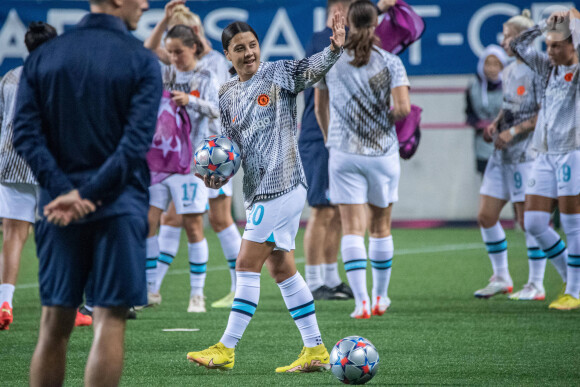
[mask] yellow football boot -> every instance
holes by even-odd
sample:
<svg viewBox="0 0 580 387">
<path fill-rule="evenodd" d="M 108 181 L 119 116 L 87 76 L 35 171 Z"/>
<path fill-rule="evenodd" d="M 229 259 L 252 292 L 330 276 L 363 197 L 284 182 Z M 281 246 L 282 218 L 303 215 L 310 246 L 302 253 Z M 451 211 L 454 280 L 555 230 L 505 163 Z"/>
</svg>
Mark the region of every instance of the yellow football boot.
<svg viewBox="0 0 580 387">
<path fill-rule="evenodd" d="M 294 372 L 315 372 L 330 369 L 329 358 L 329 354 L 323 343 L 313 348 L 303 347 L 298 359 L 288 366 L 275 368 L 277 373 Z"/>
<path fill-rule="evenodd" d="M 187 354 L 187 358 L 190 362 L 194 362 L 209 369 L 231 370 L 234 365 L 234 361 L 235 357 L 234 352 L 234 348 L 226 348 L 220 341 L 218 343 L 202 351 L 196 352 L 191 352 Z"/>
</svg>

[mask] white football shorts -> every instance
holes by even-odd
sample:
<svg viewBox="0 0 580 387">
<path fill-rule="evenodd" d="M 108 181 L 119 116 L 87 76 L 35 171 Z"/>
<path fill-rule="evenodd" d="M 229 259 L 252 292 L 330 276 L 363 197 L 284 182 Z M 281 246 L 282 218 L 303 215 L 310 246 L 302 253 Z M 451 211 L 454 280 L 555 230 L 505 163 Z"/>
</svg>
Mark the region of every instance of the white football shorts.
<svg viewBox="0 0 580 387">
<path fill-rule="evenodd" d="M 380 156 L 370 156 L 347 153 L 330 147 L 329 166 L 329 181 L 330 201 L 334 204 L 363 204 L 368 203 L 381 208 L 387 208 L 390 204 L 398 201 L 398 188 L 400 176 L 400 167 L 399 152 L 394 152 Z"/>
<path fill-rule="evenodd" d="M 295 249 L 295 238 L 299 227 L 300 217 L 306 201 L 306 190 L 304 186 L 298 185 L 291 191 L 279 197 L 273 199 L 261 201 L 256 201 L 246 213 L 247 220 L 243 236 L 243 239 L 259 243 L 269 242 L 273 242 L 276 246 L 275 250 L 280 250 L 288 252 Z"/>
<path fill-rule="evenodd" d="M 547 154 L 538 154 L 534 162 L 530 176 L 527 183 L 526 192 L 527 195 L 536 195 L 551 198 L 556 198 L 562 196 L 575 196 L 580 194 L 580 150 L 576 150 L 568 153 L 559 155 Z"/>
<path fill-rule="evenodd" d="M 195 214 L 207 212 L 208 206 L 208 190 L 203 181 L 192 174 L 182 175 L 184 174 L 174 174 L 161 182 L 149 187 L 150 199 L 150 205 L 166 211 L 172 199 L 174 202 L 177 214 Z"/>
<path fill-rule="evenodd" d="M 36 212 L 39 190 L 39 186 L 34 184 L 20 183 L 0 183 L 0 218 L 4 218 L 24 221 L 34 223 L 36 218 Z"/>
<path fill-rule="evenodd" d="M 208 198 L 210 199 L 214 199 L 222 195 L 224 195 L 230 197 L 233 195 L 233 184 L 231 180 L 232 179 L 229 180 L 227 184 L 218 189 L 214 189 L 208 188 Z"/>
<path fill-rule="evenodd" d="M 525 201 L 525 193 L 526 185 L 532 169 L 533 161 L 514 164 L 505 164 L 497 157 L 493 156 L 489 158 L 484 174 L 482 184 L 480 190 L 480 194 L 516 203 Z"/>
</svg>

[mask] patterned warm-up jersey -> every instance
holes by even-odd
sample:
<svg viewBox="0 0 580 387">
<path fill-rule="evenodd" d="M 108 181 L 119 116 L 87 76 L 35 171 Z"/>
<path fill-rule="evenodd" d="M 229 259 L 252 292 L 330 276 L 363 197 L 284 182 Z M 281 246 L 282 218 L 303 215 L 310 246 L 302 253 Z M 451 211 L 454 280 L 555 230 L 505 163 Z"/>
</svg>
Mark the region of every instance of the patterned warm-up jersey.
<svg viewBox="0 0 580 387">
<path fill-rule="evenodd" d="M 340 53 L 334 53 L 328 47 L 321 52 L 301 60 L 289 60 L 261 63 L 258 70 L 251 79 L 242 83 L 237 75 L 221 87 L 219 102 L 223 133 L 233 139 L 240 147 L 244 172 L 243 188 L 245 205 L 249 207 L 254 201 L 275 198 L 290 191 L 299 184 L 307 186 L 297 145 L 297 122 L 296 99 L 297 94 L 318 81 L 340 57 Z"/>
<path fill-rule="evenodd" d="M 162 65 L 163 86 L 165 90 L 172 91 L 179 91 L 184 92 L 190 95 L 189 104 L 185 107 L 191 122 L 191 139 L 194 149 L 201 140 L 211 134 L 219 132 L 219 103 L 218 92 L 219 88 L 216 77 L 209 71 L 200 69 L 197 67 L 191 71 L 183 72 L 176 70 L 174 66 L 170 65 Z"/>
<path fill-rule="evenodd" d="M 352 54 L 347 50 L 323 79 L 316 87 L 323 89 L 328 87 L 330 102 L 330 119 L 328 131 L 327 147 L 339 149 L 344 152 L 370 156 L 376 156 L 398 151 L 398 142 L 394 122 L 390 113 L 391 90 L 396 87 L 410 85 L 405 69 L 400 58 L 377 47 L 371 53 L 369 64 L 357 68 L 349 63 L 353 60 Z"/>
<path fill-rule="evenodd" d="M 16 152 L 13 147 L 13 122 L 17 90 L 22 71 L 22 65 L 12 70 L 5 74 L 0 83 L 0 182 L 5 183 L 16 183 L 37 184 L 35 177 L 28 165 Z"/>
<path fill-rule="evenodd" d="M 196 68 L 199 70 L 205 70 L 211 72 L 217 80 L 217 84 L 220 86 L 230 80 L 232 76 L 229 72 L 231 65 L 224 55 L 215 50 L 212 50 L 202 57 L 198 62 Z M 219 135 L 221 132 L 221 125 L 211 125 L 209 128 L 210 130 L 210 135 Z M 219 124 L 219 120 L 215 123 Z"/>
<path fill-rule="evenodd" d="M 554 66 L 547 55 L 536 50 L 533 45 L 534 40 L 541 35 L 546 26 L 544 21 L 541 26 L 536 26 L 524 32 L 512 41 L 511 48 L 528 66 L 542 78 L 544 87 L 538 119 L 533 138 L 533 148 L 542 153 L 561 154 L 580 148 L 580 110 L 580 86 L 578 68 L 578 64 L 567 66 Z"/>
<path fill-rule="evenodd" d="M 540 102 L 543 92 L 543 79 L 525 64 L 520 62 L 514 61 L 504 69 L 502 74 L 503 94 L 503 102 L 502 104 L 503 116 L 498 126 L 498 132 L 508 130 L 512 127 L 528 120 L 537 115 L 540 108 Z M 527 133 L 518 135 L 512 140 L 507 148 L 500 150 L 495 150 L 496 156 L 504 163 L 509 164 L 526 162 L 531 161 L 535 158 L 536 154 L 531 145 L 533 133 Z"/>
</svg>

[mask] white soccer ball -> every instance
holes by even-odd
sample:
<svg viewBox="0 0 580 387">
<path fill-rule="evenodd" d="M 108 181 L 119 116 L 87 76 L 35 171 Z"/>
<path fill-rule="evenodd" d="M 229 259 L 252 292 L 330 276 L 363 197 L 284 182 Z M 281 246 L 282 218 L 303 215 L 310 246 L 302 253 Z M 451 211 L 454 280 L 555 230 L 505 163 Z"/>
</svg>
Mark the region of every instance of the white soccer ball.
<svg viewBox="0 0 580 387">
<path fill-rule="evenodd" d="M 231 178 L 238 170 L 241 164 L 241 154 L 238 145 L 227 136 L 219 136 L 213 135 L 202 140 L 197 146 L 194 152 L 193 159 L 196 172 L 203 176 L 214 176 L 224 178 Z"/>
<path fill-rule="evenodd" d="M 330 363 L 332 372 L 343 384 L 363 384 L 369 381 L 376 375 L 379 365 L 379 355 L 374 345 L 368 340 L 359 336 L 349 336 L 336 343 L 330 354 Z"/>
</svg>

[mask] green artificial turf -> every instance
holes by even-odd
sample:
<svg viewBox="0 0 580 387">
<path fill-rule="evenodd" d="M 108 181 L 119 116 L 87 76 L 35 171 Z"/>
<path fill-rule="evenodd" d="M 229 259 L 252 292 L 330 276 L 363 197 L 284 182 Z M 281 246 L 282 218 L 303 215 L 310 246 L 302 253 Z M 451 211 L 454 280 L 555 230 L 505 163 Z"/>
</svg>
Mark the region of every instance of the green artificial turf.
<svg viewBox="0 0 580 387">
<path fill-rule="evenodd" d="M 370 385 L 470 384 L 503 385 L 578 385 L 580 381 L 580 311 L 564 312 L 549 310 L 548 305 L 561 288 L 561 281 L 553 267 L 548 263 L 545 282 L 547 297 L 545 302 L 516 302 L 499 295 L 487 301 L 473 298 L 473 291 L 484 286 L 492 272 L 478 229 L 435 229 L 431 230 L 394 230 L 395 255 L 389 295 L 393 304 L 384 316 L 363 320 L 353 320 L 348 316 L 354 307 L 353 301 L 316 301 L 316 311 L 324 342 L 329 350 L 340 338 L 351 335 L 365 336 L 375 344 L 380 354 L 380 368 Z M 263 271 L 260 301 L 255 315 L 236 351 L 235 368 L 229 372 L 210 371 L 187 362 L 186 353 L 213 345 L 219 340 L 226 326 L 229 310 L 208 309 L 206 314 L 190 314 L 186 312 L 189 293 L 189 280 L 186 247 L 183 239 L 180 251 L 162 286 L 163 305 L 140 312 L 137 321 L 128 321 L 123 386 L 184 386 L 339 385 L 330 372 L 311 374 L 274 374 L 275 367 L 290 364 L 303 348 L 300 335 L 283 302 L 279 290 L 267 273 Z M 15 320 L 10 330 L 0 332 L 0 386 L 23 386 L 27 384 L 29 362 L 37 339 L 40 309 L 36 276 L 37 268 L 33 242 L 29 241 L 23 254 L 21 270 L 14 300 Z M 206 289 L 207 305 L 229 292 L 229 273 L 215 233 L 207 232 L 210 251 Z M 92 328 L 82 327 L 74 330 L 69 347 L 66 386 L 82 385 L 84 366 L 92 338 Z M 508 231 L 510 267 L 516 291 L 526 282 L 528 270 L 524 236 L 522 232 Z M 298 235 L 296 254 L 299 270 L 303 271 L 302 229 Z M 162 332 L 166 328 L 198 328 L 199 332 Z M 371 273 L 369 264 L 367 279 L 370 290 Z"/>
</svg>

